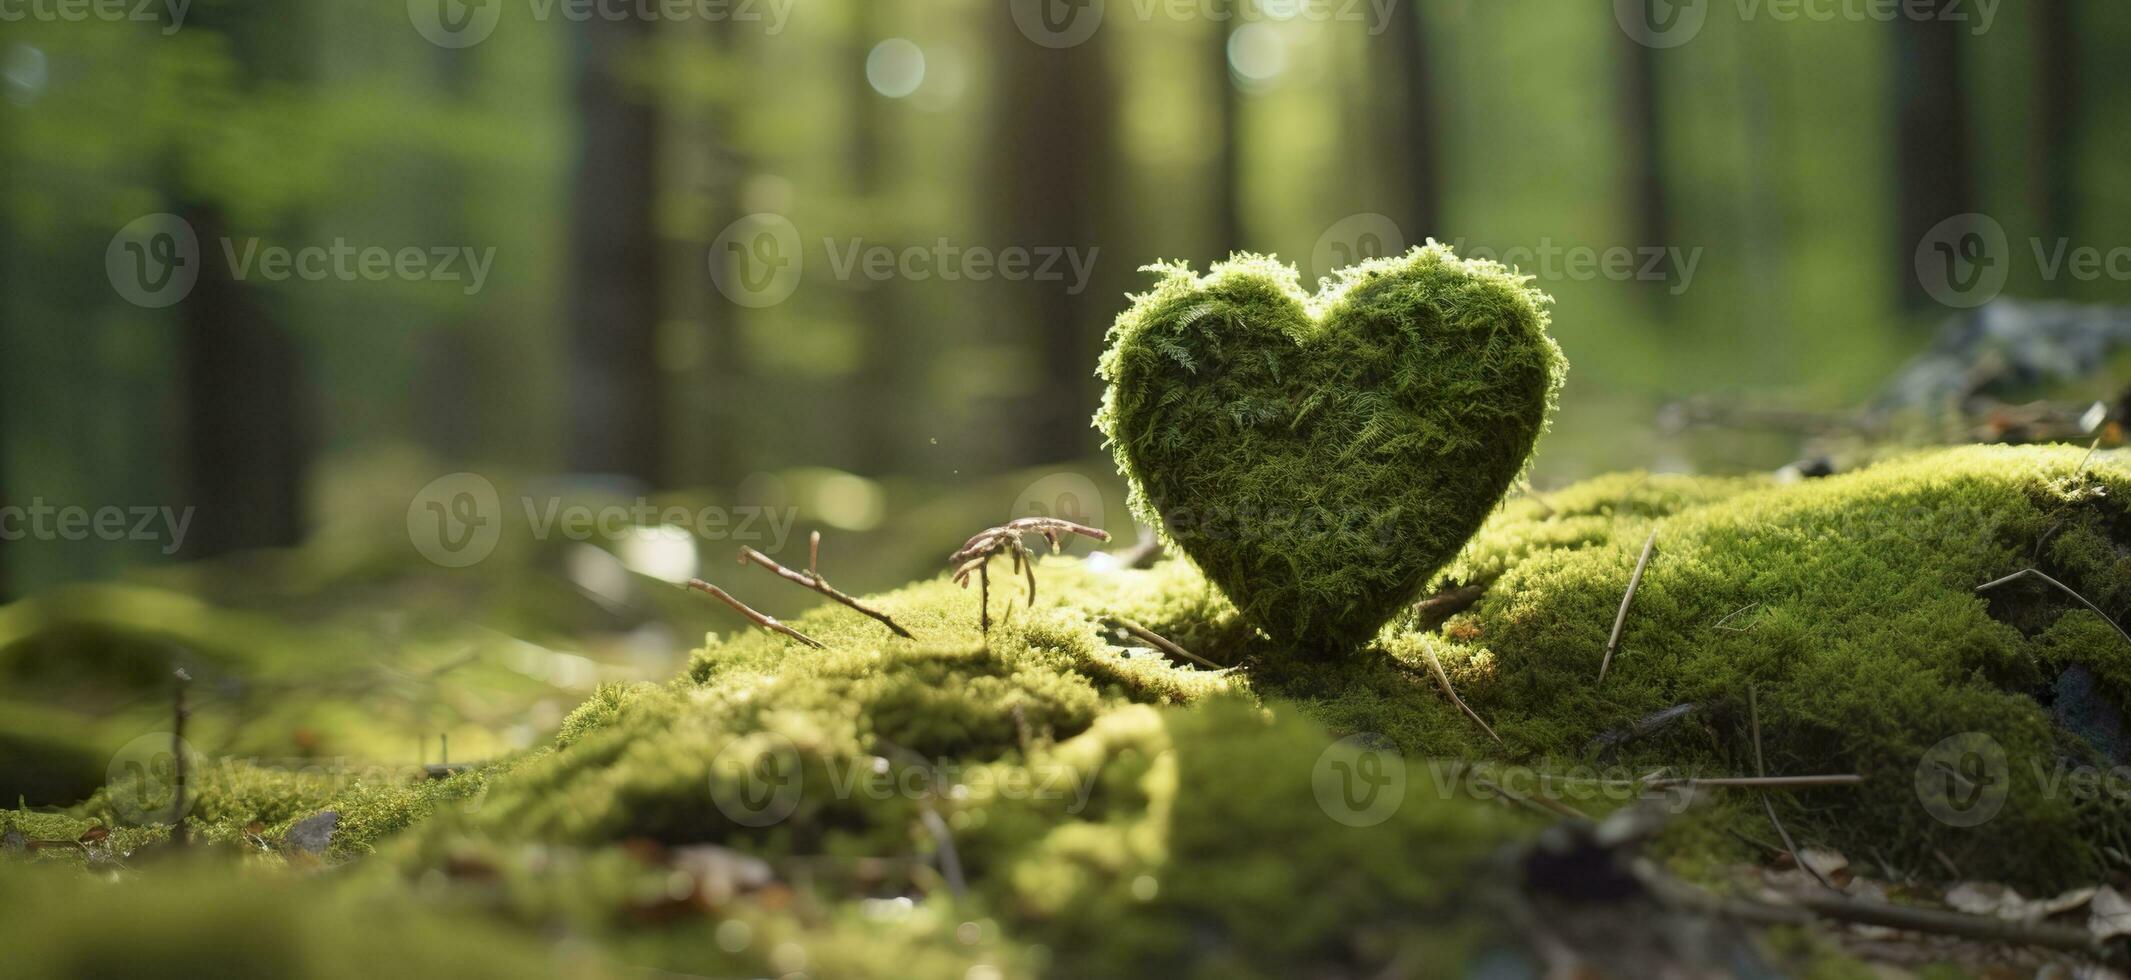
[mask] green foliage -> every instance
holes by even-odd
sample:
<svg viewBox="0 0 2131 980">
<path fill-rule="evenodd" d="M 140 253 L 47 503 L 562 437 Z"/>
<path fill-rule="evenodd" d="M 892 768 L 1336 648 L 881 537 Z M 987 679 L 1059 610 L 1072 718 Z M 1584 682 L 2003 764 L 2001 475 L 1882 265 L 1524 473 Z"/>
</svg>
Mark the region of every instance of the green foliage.
<svg viewBox="0 0 2131 980">
<path fill-rule="evenodd" d="M 1343 270 L 1314 297 L 1304 294 L 1294 269 L 1266 256 L 1239 255 L 1198 277 L 1182 264 L 1150 266 L 1162 279 L 1116 321 L 1100 370 L 1109 383 L 1097 422 L 1133 488 L 1130 504 L 1143 521 L 1162 528 L 1256 625 L 1299 651 L 1345 651 L 1368 640 L 1472 535 L 1525 466 L 1567 365 L 1546 330 L 1548 297 L 1496 262 L 1458 259 L 1447 246 L 1433 245 Z"/>
</svg>

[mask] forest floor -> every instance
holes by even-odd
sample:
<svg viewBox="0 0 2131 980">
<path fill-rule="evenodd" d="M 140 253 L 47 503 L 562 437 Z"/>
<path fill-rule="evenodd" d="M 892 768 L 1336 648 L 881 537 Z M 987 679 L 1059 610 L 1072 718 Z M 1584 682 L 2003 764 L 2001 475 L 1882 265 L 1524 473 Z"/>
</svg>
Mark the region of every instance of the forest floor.
<svg viewBox="0 0 2131 980">
<path fill-rule="evenodd" d="M 2116 625 L 2131 608 L 2131 468 L 2122 452 L 1973 446 L 1908 455 L 1819 480 L 1613 475 L 1509 501 L 1415 605 L 1363 649 L 1336 655 L 1287 650 L 1250 627 L 1189 562 L 1107 554 L 989 565 L 988 598 L 943 576 L 753 626 L 735 612 L 674 678 L 637 680 L 600 661 L 572 669 L 607 679 L 529 746 L 467 745 L 469 764 L 383 768 L 273 757 L 268 732 L 342 724 L 276 715 L 304 686 L 298 670 L 188 735 L 239 749 L 176 756 L 148 745 L 113 763 L 83 803 L 0 811 L 0 941 L 27 975 L 200 972 L 335 976 L 386 972 L 598 975 L 650 969 L 701 976 L 1538 976 L 1576 968 L 1602 976 L 2103 976 L 2126 965 L 2131 921 L 2131 639 Z M 0 663 L 21 701 L 98 682 L 108 703 L 48 702 L 43 716 L 123 717 L 115 731 L 170 708 L 151 639 L 179 635 L 208 650 L 190 691 L 212 700 L 255 651 L 312 643 L 306 630 L 163 592 L 8 606 Z M 491 713 L 572 697 L 545 649 L 503 636 L 492 659 L 463 636 L 345 680 L 345 704 L 386 703 L 466 664 Z M 11 727 L 9 773 L 45 771 L 64 793 L 82 768 L 26 721 Z M 718 582 L 738 600 L 793 585 L 737 567 Z"/>
</svg>

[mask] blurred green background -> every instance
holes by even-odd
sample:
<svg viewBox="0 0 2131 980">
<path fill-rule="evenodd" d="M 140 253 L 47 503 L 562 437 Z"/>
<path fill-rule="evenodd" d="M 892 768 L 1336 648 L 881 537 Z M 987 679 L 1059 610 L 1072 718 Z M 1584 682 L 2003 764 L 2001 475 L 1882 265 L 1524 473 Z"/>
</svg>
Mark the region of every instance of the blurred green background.
<svg viewBox="0 0 2131 980">
<path fill-rule="evenodd" d="M 1534 476 L 1540 486 L 1615 469 L 1767 470 L 1798 457 L 1804 437 L 1783 431 L 1682 433 L 1660 423 L 1663 406 L 1689 395 L 1812 414 L 1857 407 L 1958 312 L 1918 278 L 1918 251 L 1943 219 L 1980 211 L 2008 233 L 2006 297 L 2120 301 L 2123 277 L 2051 274 L 2027 242 L 2122 248 L 2131 213 L 2121 162 L 2131 153 L 2131 8 L 2105 0 L 1910 3 L 1922 16 L 1872 17 L 1891 4 L 1744 2 L 960 0 L 412 0 L 408 3 L 9 0 L 0 19 L 0 506 L 167 508 L 192 514 L 184 535 L 27 534 L 1 543 L 1 644 L 20 703 L 64 703 L 83 650 L 157 663 L 167 648 L 246 677 L 289 656 L 403 698 L 325 727 L 370 753 L 414 756 L 433 732 L 458 730 L 469 754 L 525 744 L 600 675 L 664 676 L 702 632 L 740 623 L 671 583 L 700 573 L 781 614 L 815 597 L 727 561 L 738 543 L 802 565 L 809 531 L 824 532 L 822 572 L 850 592 L 929 574 L 968 532 L 1037 510 L 1072 512 L 1135 538 L 1089 420 L 1104 329 L 1158 257 L 1204 265 L 1237 249 L 1278 253 L 1311 280 L 1350 260 L 1434 238 L 1517 263 L 1558 299 L 1554 327 L 1574 370 Z M 473 660 L 526 682 L 513 697 L 465 704 L 423 677 Z M 464 568 L 423 549 L 467 512 L 498 522 L 492 550 Z M 638 528 L 641 502 L 764 520 L 753 531 Z M 633 515 L 578 536 L 537 519 L 577 505 Z M 258 738 L 266 750 L 303 742 L 294 721 Z"/>
</svg>

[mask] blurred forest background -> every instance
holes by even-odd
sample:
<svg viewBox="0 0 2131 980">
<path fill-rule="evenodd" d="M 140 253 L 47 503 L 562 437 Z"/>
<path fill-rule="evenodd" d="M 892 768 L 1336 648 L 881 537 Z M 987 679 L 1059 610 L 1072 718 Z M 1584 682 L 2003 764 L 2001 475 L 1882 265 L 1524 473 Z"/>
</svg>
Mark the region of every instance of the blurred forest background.
<svg viewBox="0 0 2131 980">
<path fill-rule="evenodd" d="M 400 637 L 431 594 L 469 588 L 518 612 L 483 622 L 575 653 L 589 631 L 676 656 L 707 628 L 737 628 L 721 609 L 638 581 L 730 572 L 728 542 L 653 547 L 531 538 L 516 515 L 520 498 L 771 506 L 797 514 L 781 558 L 797 566 L 809 530 L 824 530 L 823 571 L 851 592 L 934 572 L 957 541 L 1059 486 L 1098 488 L 1085 505 L 1130 541 L 1122 498 L 1090 426 L 1102 334 L 1157 257 L 1205 264 L 1235 249 L 1276 252 L 1312 279 L 1357 256 L 1433 237 L 1472 250 L 1630 250 L 1634 276 L 1523 262 L 1558 300 L 1554 328 L 1574 367 L 1554 433 L 1541 443 L 1539 486 L 1618 468 L 1767 470 L 1797 458 L 1796 434 L 1671 431 L 1660 409 L 1689 394 L 1811 413 L 1859 406 L 1952 315 L 1917 279 L 1917 246 L 1947 216 L 1987 212 L 2016 240 L 2130 245 L 2131 8 L 2108 0 L 1930 1 L 1931 18 L 1778 17 L 1783 4 L 1498 2 L 803 0 L 667 5 L 681 16 L 598 16 L 660 5 L 606 0 L 583 19 L 543 0 L 342 3 L 192 0 L 182 16 L 107 22 L 26 15 L 0 24 L 0 351 L 0 503 L 197 507 L 184 541 L 23 539 L 0 544 L 0 597 L 122 577 L 141 588 L 79 600 L 176 630 L 166 590 L 291 617 L 373 596 L 364 636 Z M 504 488 L 504 542 L 489 565 L 408 585 L 410 505 L 433 479 L 467 470 Z M 482 286 L 406 276 L 275 280 L 232 270 L 222 244 L 494 250 Z M 199 281 L 179 303 L 150 308 L 113 287 L 120 229 L 160 212 L 180 216 L 200 240 Z M 839 267 L 852 250 L 959 249 L 1091 257 L 1083 289 L 1065 259 L 1044 276 L 963 278 L 952 263 L 878 276 Z M 732 286 L 767 214 L 797 231 L 798 281 L 774 301 Z M 2016 246 L 2006 295 L 2099 302 L 2121 298 L 2123 282 L 2047 275 Z M 1665 24 L 1700 10 L 1692 37 L 1640 37 L 1624 23 Z"/>
</svg>

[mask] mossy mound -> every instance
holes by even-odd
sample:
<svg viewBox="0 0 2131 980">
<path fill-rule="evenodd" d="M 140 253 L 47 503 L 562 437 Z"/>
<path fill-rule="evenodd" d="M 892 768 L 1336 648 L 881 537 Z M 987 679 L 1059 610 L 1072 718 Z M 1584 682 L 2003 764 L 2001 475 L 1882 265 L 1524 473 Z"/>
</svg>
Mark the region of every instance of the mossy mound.
<svg viewBox="0 0 2131 980">
<path fill-rule="evenodd" d="M 1458 258 L 1447 245 L 1432 244 L 1342 270 L 1313 297 L 1302 290 L 1296 270 L 1269 256 L 1239 254 L 1200 277 L 1181 264 L 1151 266 L 1161 279 L 1116 321 L 1099 372 L 1109 383 L 1096 422 L 1131 485 L 1134 514 L 1180 546 L 1255 624 L 1292 649 L 1342 650 L 1367 641 L 1471 537 L 1525 467 L 1567 366 L 1546 330 L 1548 297 L 1499 262 Z"/>
<path fill-rule="evenodd" d="M 1000 588 L 988 637 L 978 631 L 977 596 L 941 578 L 864 600 L 916 634 L 910 641 L 839 605 L 791 619 L 825 650 L 752 629 L 713 638 L 672 683 L 604 686 L 565 721 L 553 745 L 450 780 L 378 779 L 223 765 L 198 769 L 195 838 L 259 857 L 247 869 L 295 867 L 280 837 L 325 809 L 343 815 L 325 864 L 383 851 L 331 893 L 279 883 L 257 895 L 208 882 L 180 922 L 245 920 L 274 943 L 337 957 L 341 937 L 314 935 L 317 919 L 397 930 L 395 902 L 448 922 L 485 921 L 524 969 L 593 969 L 557 956 L 552 936 L 596 942 L 612 961 L 709 975 L 806 972 L 843 976 L 1452 974 L 1481 959 L 1526 971 L 1498 857 L 1548 821 L 1500 804 L 1501 791 L 1555 798 L 1596 815 L 1641 795 L 1641 774 L 1700 777 L 1769 774 L 1858 773 L 1864 782 L 1771 796 L 1792 835 L 1901 872 L 2047 885 L 2099 881 L 2131 827 L 2131 808 L 2109 786 L 2057 768 L 2118 765 L 2131 647 L 2103 617 L 2029 577 L 1977 593 L 1977 587 L 2032 566 L 2121 618 L 2131 600 L 2131 478 L 2120 459 L 2067 450 L 1974 448 L 1918 455 L 1813 483 L 1623 475 L 1510 502 L 1432 585 L 1479 596 L 1457 613 L 1415 612 L 1339 660 L 1261 634 L 1187 561 L 1135 572 L 1097 561 L 1043 560 L 1036 604 Z M 147 862 L 163 829 L 119 825 L 131 787 L 123 780 L 71 814 L 0 813 L 30 840 L 65 841 L 104 821 L 118 865 L 56 848 L 36 856 L 147 881 L 187 862 Z M 1659 841 L 1687 873 L 1751 857 L 1735 835 L 1770 836 L 1758 795 L 1715 788 Z M 1633 566 L 1653 527 L 1658 541 L 1604 684 L 1596 673 Z M 1129 618 L 1228 669 L 1179 664 L 1110 628 Z M 1432 652 L 1499 743 L 1445 697 L 1426 666 Z"/>
<path fill-rule="evenodd" d="M 1496 758 L 1553 770 L 1600 764 L 1622 779 L 1664 767 L 1674 776 L 1754 775 L 1751 705 L 1757 698 L 1766 771 L 1772 774 L 1858 773 L 1866 784 L 1780 796 L 1779 809 L 1800 835 L 1931 877 L 1945 872 L 2040 886 L 2098 880 L 2131 827 L 2131 807 L 2107 780 L 2118 764 L 2131 644 L 2073 598 L 2030 578 L 1979 593 L 1977 587 L 2030 567 L 2051 575 L 2121 620 L 2131 608 L 2131 481 L 2121 463 L 2070 449 L 1976 447 L 1915 455 L 1836 478 L 1786 485 L 1628 474 L 1509 504 L 1437 584 L 1485 583 L 1485 597 L 1429 634 L 1388 631 L 1381 646 L 1409 663 L 1432 646 L 1468 704 L 1503 737 L 1499 747 L 1464 718 L 1415 709 L 1409 679 L 1364 657 L 1345 667 L 1300 666 L 1255 646 L 1257 690 L 1296 699 L 1337 728 L 1381 731 L 1418 754 Z M 1619 651 L 1602 686 L 1596 678 L 1632 570 L 1653 528 L 1656 549 L 1627 615 Z"/>
</svg>

